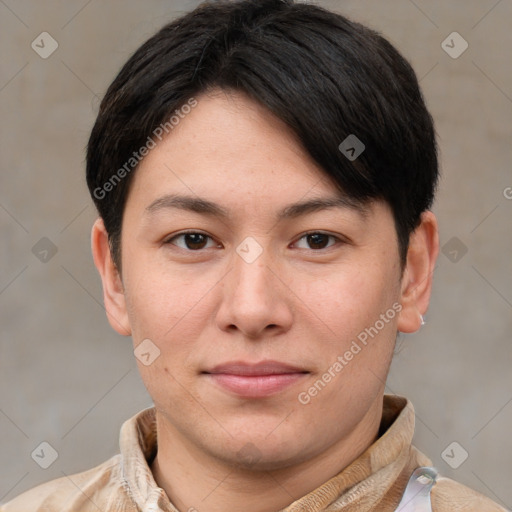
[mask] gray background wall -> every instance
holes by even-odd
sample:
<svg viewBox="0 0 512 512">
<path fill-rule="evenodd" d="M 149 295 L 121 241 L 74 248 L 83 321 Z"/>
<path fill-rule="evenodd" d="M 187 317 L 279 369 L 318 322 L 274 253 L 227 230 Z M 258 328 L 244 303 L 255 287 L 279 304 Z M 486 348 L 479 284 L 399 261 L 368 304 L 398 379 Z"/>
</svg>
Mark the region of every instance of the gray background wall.
<svg viewBox="0 0 512 512">
<path fill-rule="evenodd" d="M 138 46 L 169 20 L 196 6 L 198 1 L 1 0 L 0 5 L 0 156 L 1 160 L 0 189 L 0 501 L 4 501 L 41 482 L 92 467 L 118 451 L 118 431 L 123 421 L 151 403 L 136 370 L 130 341 L 111 331 L 103 311 L 101 286 L 90 253 L 90 230 L 95 214 L 84 181 L 84 149 L 101 97 L 121 65 Z M 417 413 L 416 445 L 430 456 L 442 472 L 512 508 L 512 376 L 512 188 L 512 30 L 512 0 L 429 1 L 425 0 L 327 0 L 316 2 L 376 28 L 391 40 L 414 65 L 439 132 L 443 178 L 436 206 L 444 249 L 438 261 L 432 303 L 422 331 L 402 338 L 388 381 L 388 391 L 410 397 Z M 58 451 L 58 458 L 46 471 L 35 463 L 30 454 L 44 440 Z M 59 43 L 56 51 L 44 60 L 31 47 L 31 42 L 45 30 Z M 459 58 L 449 57 L 440 44 L 455 30 L 470 44 Z M 462 48 L 455 39 L 453 52 Z"/>
</svg>

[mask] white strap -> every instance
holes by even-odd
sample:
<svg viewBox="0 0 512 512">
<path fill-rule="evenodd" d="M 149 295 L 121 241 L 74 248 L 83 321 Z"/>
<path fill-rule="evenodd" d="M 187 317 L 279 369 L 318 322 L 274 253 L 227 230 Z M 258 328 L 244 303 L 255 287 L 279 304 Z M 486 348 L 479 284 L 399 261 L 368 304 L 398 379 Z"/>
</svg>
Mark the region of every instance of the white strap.
<svg viewBox="0 0 512 512">
<path fill-rule="evenodd" d="M 432 512 L 431 501 L 430 496 L 431 490 L 436 481 L 438 472 L 432 467 L 420 467 L 415 470 L 411 476 L 405 490 L 401 501 L 395 512 Z"/>
</svg>

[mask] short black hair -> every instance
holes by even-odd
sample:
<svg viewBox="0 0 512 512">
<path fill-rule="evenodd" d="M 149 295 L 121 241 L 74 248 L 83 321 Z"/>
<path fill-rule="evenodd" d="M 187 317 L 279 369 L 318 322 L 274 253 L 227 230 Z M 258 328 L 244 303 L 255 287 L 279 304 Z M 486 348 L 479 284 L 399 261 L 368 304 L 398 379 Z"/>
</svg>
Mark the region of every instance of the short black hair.
<svg viewBox="0 0 512 512">
<path fill-rule="evenodd" d="M 419 225 L 421 213 L 432 206 L 439 175 L 436 138 L 433 120 L 426 107 L 415 72 L 405 58 L 378 32 L 318 6 L 286 0 L 223 0 L 204 3 L 189 13 L 166 25 L 140 47 L 123 66 L 103 98 L 88 144 L 86 173 L 89 190 L 107 230 L 114 262 L 119 269 L 122 217 L 131 179 L 144 151 L 160 132 L 172 130 L 171 116 L 182 115 L 199 94 L 216 89 L 243 92 L 270 111 L 292 129 L 305 149 L 344 194 L 361 203 L 382 199 L 390 205 L 394 217 L 402 267 L 405 263 L 410 233 Z M 354 134 L 364 145 L 364 151 L 354 160 L 355 150 L 340 144 Z"/>
</svg>

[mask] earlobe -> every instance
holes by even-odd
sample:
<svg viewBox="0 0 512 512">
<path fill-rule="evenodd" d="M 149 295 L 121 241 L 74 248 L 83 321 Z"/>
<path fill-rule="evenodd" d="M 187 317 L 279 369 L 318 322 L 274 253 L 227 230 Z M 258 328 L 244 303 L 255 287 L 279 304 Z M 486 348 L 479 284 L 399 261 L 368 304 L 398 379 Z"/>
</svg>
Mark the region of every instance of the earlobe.
<svg viewBox="0 0 512 512">
<path fill-rule="evenodd" d="M 127 336 L 131 335 L 131 329 L 127 311 L 125 297 L 121 277 L 117 268 L 112 260 L 107 231 L 106 230 L 102 219 L 98 217 L 93 226 L 91 236 L 91 246 L 95 265 L 102 279 L 104 303 L 108 319 L 110 324 L 115 331 L 122 335 Z"/>
<path fill-rule="evenodd" d="M 401 286 L 401 303 L 402 307 L 397 326 L 399 331 L 405 333 L 412 333 L 418 331 L 422 324 L 423 316 L 428 308 L 432 286 L 433 272 L 439 251 L 439 240 L 437 220 L 433 212 L 427 211 L 421 215 L 421 223 L 410 236 L 406 267 L 403 274 Z"/>
</svg>

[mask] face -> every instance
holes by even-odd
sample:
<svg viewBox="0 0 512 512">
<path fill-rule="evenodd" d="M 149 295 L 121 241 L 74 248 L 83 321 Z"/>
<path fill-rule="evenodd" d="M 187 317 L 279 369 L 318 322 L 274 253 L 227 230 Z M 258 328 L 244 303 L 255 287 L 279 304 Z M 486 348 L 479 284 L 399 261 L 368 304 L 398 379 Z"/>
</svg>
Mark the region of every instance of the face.
<svg viewBox="0 0 512 512">
<path fill-rule="evenodd" d="M 373 409 L 379 418 L 381 399 L 399 325 L 403 290 L 397 240 L 392 214 L 385 202 L 374 202 L 361 209 L 350 202 L 308 156 L 285 125 L 244 95 L 219 93 L 197 97 L 198 105 L 144 158 L 134 176 L 124 212 L 122 235 L 122 305 L 118 307 L 136 348 L 144 341 L 146 360 L 137 362 L 141 376 L 168 431 L 217 459 L 268 468 L 286 467 L 317 456 L 363 427 Z"/>
</svg>

